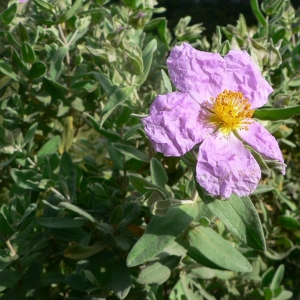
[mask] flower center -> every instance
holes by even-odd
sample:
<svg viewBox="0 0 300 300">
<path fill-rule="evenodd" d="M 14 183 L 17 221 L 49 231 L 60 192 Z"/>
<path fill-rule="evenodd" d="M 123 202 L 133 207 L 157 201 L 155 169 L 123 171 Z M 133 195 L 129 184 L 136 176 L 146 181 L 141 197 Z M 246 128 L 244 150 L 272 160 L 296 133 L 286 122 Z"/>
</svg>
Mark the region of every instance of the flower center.
<svg viewBox="0 0 300 300">
<path fill-rule="evenodd" d="M 244 98 L 244 95 L 240 92 L 236 92 L 225 90 L 215 98 L 211 98 L 212 102 L 210 105 L 209 110 L 211 113 L 209 117 L 209 123 L 215 125 L 217 130 L 219 130 L 228 135 L 232 131 L 240 129 L 249 130 L 247 125 L 253 123 L 250 119 L 255 111 L 250 109 L 251 105 L 248 100 Z"/>
</svg>

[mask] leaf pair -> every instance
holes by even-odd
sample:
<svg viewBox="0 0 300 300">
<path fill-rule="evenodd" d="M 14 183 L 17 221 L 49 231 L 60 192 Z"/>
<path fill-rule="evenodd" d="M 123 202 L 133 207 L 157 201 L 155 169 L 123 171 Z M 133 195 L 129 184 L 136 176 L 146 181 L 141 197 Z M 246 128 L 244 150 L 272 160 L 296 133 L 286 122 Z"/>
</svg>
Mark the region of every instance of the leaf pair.
<svg viewBox="0 0 300 300">
<path fill-rule="evenodd" d="M 128 256 L 126 264 L 130 267 L 136 266 L 152 259 L 163 252 L 167 247 L 171 245 L 174 241 L 188 226 L 195 218 L 198 213 L 198 207 L 196 203 L 186 205 L 172 206 L 164 217 L 154 216 L 148 225 L 144 234 L 134 246 Z M 185 246 L 188 251 L 187 255 L 200 263 L 211 268 L 226 269 L 242 272 L 250 272 L 253 268 L 248 261 L 239 251 L 234 248 L 218 234 L 212 228 L 197 226 L 197 227 L 188 229 L 187 238 L 190 244 Z"/>
</svg>

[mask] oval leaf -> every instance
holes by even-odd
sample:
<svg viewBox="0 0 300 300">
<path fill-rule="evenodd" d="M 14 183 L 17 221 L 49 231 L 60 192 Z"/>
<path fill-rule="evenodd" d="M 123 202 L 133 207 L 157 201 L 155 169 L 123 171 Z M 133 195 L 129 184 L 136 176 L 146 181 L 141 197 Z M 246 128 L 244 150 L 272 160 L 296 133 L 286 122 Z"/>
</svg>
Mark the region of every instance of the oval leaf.
<svg viewBox="0 0 300 300">
<path fill-rule="evenodd" d="M 153 183 L 163 188 L 164 188 L 166 183 L 167 183 L 168 179 L 167 173 L 162 165 L 156 158 L 152 158 L 150 163 L 151 179 Z"/>
<path fill-rule="evenodd" d="M 119 299 L 124 299 L 128 294 L 130 290 L 131 286 L 131 274 L 129 269 L 126 265 L 126 264 L 125 260 L 121 259 L 121 260 L 115 263 L 112 273 L 112 278 L 110 283 L 110 287 L 114 292 Z"/>
<path fill-rule="evenodd" d="M 90 246 L 88 246 L 84 247 L 79 245 L 75 245 L 71 246 L 64 251 L 64 256 L 72 259 L 79 260 L 85 259 L 90 257 L 95 254 L 101 251 L 107 247 L 107 244 L 104 242 L 98 242 L 97 244 Z"/>
<path fill-rule="evenodd" d="M 120 143 L 113 143 L 113 147 L 118 151 L 130 157 L 132 157 L 140 161 L 149 162 L 150 162 L 150 157 L 139 150 L 131 146 L 122 144 Z"/>
<path fill-rule="evenodd" d="M 74 228 L 83 226 L 85 224 L 85 220 L 79 219 L 68 218 L 48 217 L 44 217 L 42 218 L 37 218 L 36 221 L 38 223 L 44 227 L 49 228 Z"/>
<path fill-rule="evenodd" d="M 81 7 L 83 2 L 83 0 L 76 0 L 76 1 L 73 6 L 61 15 L 58 20 L 57 23 L 62 23 L 68 20 L 76 14 Z"/>
<path fill-rule="evenodd" d="M 207 267 L 225 269 L 240 272 L 252 272 L 252 266 L 244 256 L 237 250 L 231 246 L 229 242 L 225 240 L 218 234 L 212 229 L 208 227 L 197 227 L 189 231 L 188 235 L 188 239 L 190 243 L 190 247 L 188 251 L 188 255 L 196 261 Z"/>
<path fill-rule="evenodd" d="M 193 221 L 197 214 L 197 206 L 194 202 L 193 204 L 175 206 L 171 207 L 167 213 L 164 217 L 154 216 L 148 225 L 144 234 L 138 241 L 131 250 L 127 258 L 127 265 L 130 267 L 136 266 L 143 263 L 152 258 L 161 252 L 170 245 L 181 232 Z"/>
<path fill-rule="evenodd" d="M 204 194 L 197 183 L 197 189 L 201 198 L 208 207 L 212 213 L 220 219 L 225 225 L 230 232 L 237 237 L 240 241 L 244 243 L 248 246 L 254 249 L 259 250 L 266 250 L 265 240 L 261 223 L 257 212 L 250 198 L 246 197 L 239 197 L 233 194 L 232 195 L 229 200 L 216 200 L 209 196 Z"/>
<path fill-rule="evenodd" d="M 27 63 L 33 64 L 36 58 L 36 57 L 35 53 L 33 49 L 29 43 L 25 41 L 22 45 L 21 49 L 23 60 Z"/>
<path fill-rule="evenodd" d="M 44 76 L 46 73 L 47 69 L 46 65 L 42 62 L 39 61 L 34 63 L 33 64 L 29 72 L 28 78 L 29 76 L 30 80 L 32 80 L 36 78 Z"/>
<path fill-rule="evenodd" d="M 127 87 L 121 88 L 117 90 L 109 97 L 108 101 L 105 106 L 102 113 L 102 117 L 100 123 L 101 128 L 102 126 L 106 120 L 116 107 L 122 103 L 130 97 L 134 90 L 134 87 L 130 86 L 131 87 Z"/>
<path fill-rule="evenodd" d="M 270 109 L 261 109 L 255 110 L 254 114 L 253 116 L 258 119 L 263 120 L 268 120 L 272 121 L 283 120 L 288 119 L 296 115 L 299 115 L 300 113 L 300 106 L 295 106 L 293 107 L 282 108 Z"/>
</svg>

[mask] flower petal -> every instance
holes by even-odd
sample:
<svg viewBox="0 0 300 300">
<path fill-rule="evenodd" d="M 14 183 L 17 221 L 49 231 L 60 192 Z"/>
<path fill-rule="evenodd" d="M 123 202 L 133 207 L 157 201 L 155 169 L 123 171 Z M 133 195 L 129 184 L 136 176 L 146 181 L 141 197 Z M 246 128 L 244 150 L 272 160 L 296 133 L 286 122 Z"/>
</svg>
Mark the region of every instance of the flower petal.
<svg viewBox="0 0 300 300">
<path fill-rule="evenodd" d="M 200 117 L 200 107 L 188 94 L 177 92 L 159 95 L 154 101 L 150 109 L 150 115 L 142 120 L 145 131 L 151 142 L 155 150 L 162 153 L 167 156 L 181 156 L 193 148 L 197 144 L 201 142 L 210 130 L 210 128 L 205 126 Z"/>
<path fill-rule="evenodd" d="M 173 48 L 167 61 L 168 68 L 170 77 L 175 86 L 182 92 L 188 93 L 191 97 L 199 103 L 209 100 L 212 96 L 214 98 L 226 88 L 223 84 L 225 82 L 226 70 L 226 64 L 224 59 L 217 53 L 212 53 L 200 51 L 195 49 L 187 43 L 182 44 Z"/>
<path fill-rule="evenodd" d="M 284 175 L 285 173 L 285 167 L 283 158 L 282 153 L 276 140 L 263 126 L 256 121 L 252 120 L 254 122 L 248 125 L 248 130 L 242 130 L 238 131 L 239 136 L 255 150 L 260 153 L 263 157 L 271 159 L 276 160 L 282 163 L 282 168 L 281 170 Z"/>
<path fill-rule="evenodd" d="M 198 162 L 196 168 L 196 178 L 200 185 L 209 193 L 215 196 L 220 196 L 228 199 L 233 192 L 239 196 L 245 196 L 251 194 L 256 188 L 261 177 L 261 173 L 259 165 L 250 153 L 236 137 L 231 133 L 227 138 L 219 134 L 217 135 L 210 135 L 205 138 L 199 149 Z"/>
<path fill-rule="evenodd" d="M 227 64 L 226 84 L 226 88 L 231 90 L 236 91 L 242 92 L 245 98 L 249 99 L 253 109 L 260 107 L 266 103 L 269 95 L 273 90 L 269 83 L 263 78 L 260 71 L 258 67 L 252 60 L 250 55 L 245 51 L 236 50 L 232 50 L 225 56 L 225 60 Z"/>
</svg>

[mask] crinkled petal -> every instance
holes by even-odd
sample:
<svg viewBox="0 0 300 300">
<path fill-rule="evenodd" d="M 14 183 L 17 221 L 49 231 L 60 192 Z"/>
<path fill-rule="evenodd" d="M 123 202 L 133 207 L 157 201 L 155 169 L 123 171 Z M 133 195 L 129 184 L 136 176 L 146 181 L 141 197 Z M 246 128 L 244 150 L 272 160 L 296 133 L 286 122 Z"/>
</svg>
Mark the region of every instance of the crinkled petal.
<svg viewBox="0 0 300 300">
<path fill-rule="evenodd" d="M 253 109 L 260 107 L 266 103 L 269 95 L 273 90 L 269 83 L 263 78 L 259 69 L 257 65 L 253 61 L 250 56 L 246 51 L 232 50 L 225 56 L 225 60 L 227 64 L 226 84 L 226 88 L 233 91 L 237 91 L 242 92 L 245 97 L 249 100 L 251 104 Z"/>
<path fill-rule="evenodd" d="M 214 98 L 226 88 L 224 85 L 226 73 L 226 61 L 217 53 L 212 53 L 200 51 L 195 49 L 187 43 L 182 44 L 173 48 L 167 61 L 168 68 L 170 77 L 175 86 L 182 92 L 189 93 L 191 97 L 199 103 L 209 100 L 212 96 Z"/>
<path fill-rule="evenodd" d="M 224 198 L 229 198 L 232 193 L 236 194 L 239 196 L 245 196 L 251 194 L 256 188 L 261 177 L 261 173 L 259 165 L 251 154 L 235 136 L 231 133 L 228 137 L 224 137 L 221 133 L 217 135 L 210 135 L 205 138 L 199 149 L 198 163 L 196 169 L 196 178 L 200 185 L 210 194 L 216 196 L 220 196 Z"/>
<path fill-rule="evenodd" d="M 150 115 L 142 120 L 145 131 L 151 142 L 155 150 L 162 153 L 166 156 L 181 156 L 193 148 L 197 144 L 201 142 L 210 130 L 200 118 L 200 106 L 186 93 L 175 92 L 164 95 L 159 95 L 154 101 L 150 109 Z"/>
<path fill-rule="evenodd" d="M 263 126 L 256 121 L 252 120 L 254 122 L 248 125 L 248 130 L 242 130 L 238 131 L 239 136 L 255 150 L 261 154 L 264 157 L 269 159 L 276 160 L 282 163 L 282 168 L 281 170 L 284 175 L 285 173 L 285 167 L 283 158 L 282 153 L 276 140 Z"/>
</svg>

